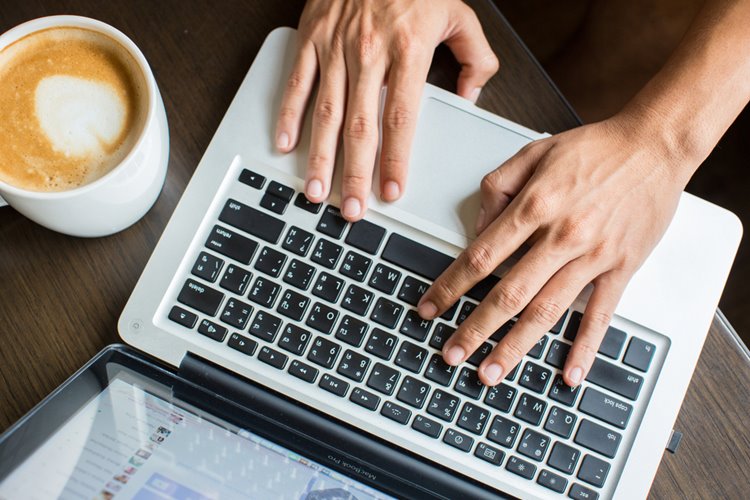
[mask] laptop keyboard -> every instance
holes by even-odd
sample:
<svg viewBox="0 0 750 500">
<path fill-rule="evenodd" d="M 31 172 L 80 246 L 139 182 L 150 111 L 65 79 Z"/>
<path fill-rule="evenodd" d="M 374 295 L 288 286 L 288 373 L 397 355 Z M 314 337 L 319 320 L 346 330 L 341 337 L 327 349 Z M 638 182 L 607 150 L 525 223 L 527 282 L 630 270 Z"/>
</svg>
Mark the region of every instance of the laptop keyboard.
<svg viewBox="0 0 750 500">
<path fill-rule="evenodd" d="M 630 418 L 637 412 L 641 414 L 649 398 L 640 391 L 659 368 L 652 367 L 658 347 L 646 339 L 610 326 L 586 382 L 574 390 L 562 383 L 561 370 L 583 315 L 570 309 L 498 386 L 486 387 L 478 380 L 477 367 L 497 343 L 513 328 L 514 319 L 502 326 L 459 368 L 445 365 L 440 352 L 444 343 L 498 280 L 493 275 L 479 283 L 441 317 L 429 322 L 418 316 L 415 306 L 430 284 L 454 259 L 423 243 L 367 220 L 347 224 L 334 205 L 313 204 L 291 187 L 244 168 L 235 182 L 258 194 L 241 199 L 226 197 L 202 247 L 190 260 L 190 276 L 180 276 L 176 301 L 168 307 L 168 319 L 184 328 L 276 369 L 280 376 L 292 377 L 315 398 L 335 397 L 369 411 L 376 426 L 379 418 L 401 425 L 406 443 L 413 432 L 466 455 L 465 461 L 489 464 L 497 469 L 494 475 L 512 474 L 570 498 L 595 499 L 619 478 L 620 468 L 640 419 Z"/>
</svg>

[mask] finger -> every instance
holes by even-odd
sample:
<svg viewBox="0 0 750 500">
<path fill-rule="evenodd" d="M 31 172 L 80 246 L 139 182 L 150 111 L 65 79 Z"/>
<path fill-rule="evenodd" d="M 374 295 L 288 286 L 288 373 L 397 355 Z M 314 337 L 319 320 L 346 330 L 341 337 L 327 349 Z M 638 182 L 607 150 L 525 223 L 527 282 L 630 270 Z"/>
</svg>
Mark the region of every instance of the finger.
<svg viewBox="0 0 750 500">
<path fill-rule="evenodd" d="M 280 107 L 276 130 L 276 146 L 278 150 L 285 153 L 293 150 L 298 141 L 307 103 L 309 99 L 315 82 L 318 65 L 316 50 L 312 42 L 306 41 L 300 48 L 291 73 L 288 79 Z"/>
<path fill-rule="evenodd" d="M 622 272 L 611 271 L 597 277 L 594 281 L 594 288 L 585 310 L 574 342 L 568 354 L 563 373 L 563 377 L 566 384 L 572 387 L 578 386 L 586 377 L 594 361 L 596 354 L 609 326 L 612 316 L 628 282 L 628 277 Z"/>
<path fill-rule="evenodd" d="M 366 208 L 366 199 L 370 192 L 378 142 L 378 115 L 381 92 L 385 70 L 384 64 L 374 53 L 377 49 L 370 47 L 361 47 L 357 53 L 347 56 L 347 64 L 349 72 L 349 89 L 347 110 L 344 128 L 344 163 L 342 183 L 342 214 L 349 222 L 358 220 L 364 215 Z M 362 40 L 359 45 L 367 45 Z"/>
<path fill-rule="evenodd" d="M 446 342 L 444 346 L 444 360 L 450 365 L 460 364 L 472 353 L 499 327 L 522 310 L 557 271 L 570 260 L 566 252 L 557 251 L 551 243 L 541 242 L 529 250 L 498 284 L 493 288 L 479 305 Z M 517 342 L 510 347 L 522 345 Z M 525 350 L 519 355 L 524 356 Z M 513 354 L 518 354 L 514 349 Z"/>
<path fill-rule="evenodd" d="M 549 149 L 549 143 L 545 141 L 536 141 L 526 145 L 517 153 L 483 178 L 480 185 L 481 201 L 480 208 L 476 223 L 476 232 L 479 236 L 488 224 L 499 216 L 527 183 L 535 170 L 536 165 Z"/>
<path fill-rule="evenodd" d="M 380 165 L 381 198 L 386 201 L 394 201 L 399 198 L 405 187 L 412 140 L 414 135 L 424 85 L 429 67 L 430 56 L 419 54 L 403 54 L 395 61 L 390 70 L 388 89 L 382 122 L 383 136 Z"/>
<path fill-rule="evenodd" d="M 483 32 L 482 27 L 474 11 L 466 5 L 461 4 L 455 15 L 454 28 L 444 42 L 450 48 L 457 60 L 462 66 L 458 79 L 457 88 L 457 94 L 476 103 L 483 86 L 499 70 L 499 63 L 498 59 L 492 50 Z"/>
<path fill-rule="evenodd" d="M 329 195 L 336 156 L 336 150 L 343 120 L 346 94 L 346 72 L 342 54 L 332 54 L 325 63 L 321 65 L 321 78 L 319 90 L 314 107 L 311 140 L 306 177 L 305 194 L 310 201 L 317 203 L 323 202 Z"/>
<path fill-rule="evenodd" d="M 511 330 L 498 344 L 482 363 L 479 368 L 480 380 L 487 385 L 494 386 L 520 362 L 523 356 L 531 350 L 545 332 L 549 331 L 590 280 L 591 266 L 587 259 L 579 258 L 568 263 L 552 276 L 531 301 Z"/>
</svg>

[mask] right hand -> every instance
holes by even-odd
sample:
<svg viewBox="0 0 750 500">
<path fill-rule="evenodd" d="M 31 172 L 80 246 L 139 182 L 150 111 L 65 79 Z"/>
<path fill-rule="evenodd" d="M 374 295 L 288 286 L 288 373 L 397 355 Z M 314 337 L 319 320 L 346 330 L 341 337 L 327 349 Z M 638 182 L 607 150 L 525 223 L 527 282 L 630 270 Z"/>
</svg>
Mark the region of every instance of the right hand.
<svg viewBox="0 0 750 500">
<path fill-rule="evenodd" d="M 299 51 L 282 100 L 276 132 L 276 146 L 283 153 L 292 151 L 298 142 L 304 115 L 319 70 L 320 86 L 313 110 L 312 136 L 305 187 L 306 198 L 314 202 L 323 202 L 330 193 L 339 135 L 344 132 L 344 157 L 342 193 L 342 215 L 353 222 L 364 216 L 367 197 L 370 191 L 378 143 L 378 123 L 381 89 L 387 83 L 388 89 L 382 123 L 383 133 L 380 166 L 380 194 L 384 201 L 395 201 L 404 192 L 411 143 L 415 130 L 422 92 L 435 47 L 442 42 L 446 43 L 462 66 L 457 85 L 458 95 L 475 101 L 484 84 L 497 71 L 499 64 L 486 39 L 475 13 L 460 0 L 384 0 L 364 1 L 342 0 L 308 0 L 299 24 Z"/>
</svg>

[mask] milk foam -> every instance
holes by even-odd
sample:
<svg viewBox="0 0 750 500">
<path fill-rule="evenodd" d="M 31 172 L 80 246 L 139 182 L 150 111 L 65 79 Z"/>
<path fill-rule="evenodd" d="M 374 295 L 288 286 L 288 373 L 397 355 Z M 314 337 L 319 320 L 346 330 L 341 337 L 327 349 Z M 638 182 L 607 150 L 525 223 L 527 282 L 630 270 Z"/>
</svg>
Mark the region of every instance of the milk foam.
<svg viewBox="0 0 750 500">
<path fill-rule="evenodd" d="M 53 148 L 68 157 L 83 157 L 93 155 L 100 155 L 120 137 L 125 126 L 126 108 L 116 91 L 105 83 L 88 80 L 72 76 L 56 75 L 44 78 L 36 88 L 36 115 L 42 129 L 49 139 Z"/>
</svg>

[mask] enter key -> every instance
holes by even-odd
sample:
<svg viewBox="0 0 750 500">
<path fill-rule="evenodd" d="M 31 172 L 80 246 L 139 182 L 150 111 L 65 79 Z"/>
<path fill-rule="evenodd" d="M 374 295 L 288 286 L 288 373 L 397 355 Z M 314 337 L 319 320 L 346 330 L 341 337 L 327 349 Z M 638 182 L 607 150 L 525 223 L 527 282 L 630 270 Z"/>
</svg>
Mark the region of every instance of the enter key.
<svg viewBox="0 0 750 500">
<path fill-rule="evenodd" d="M 579 406 L 579 410 L 621 429 L 625 429 L 632 412 L 632 406 L 618 399 L 608 395 L 593 388 L 589 387 L 585 391 Z"/>
</svg>

